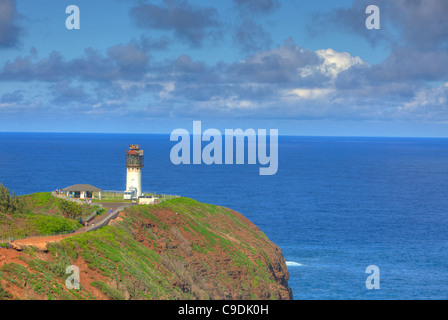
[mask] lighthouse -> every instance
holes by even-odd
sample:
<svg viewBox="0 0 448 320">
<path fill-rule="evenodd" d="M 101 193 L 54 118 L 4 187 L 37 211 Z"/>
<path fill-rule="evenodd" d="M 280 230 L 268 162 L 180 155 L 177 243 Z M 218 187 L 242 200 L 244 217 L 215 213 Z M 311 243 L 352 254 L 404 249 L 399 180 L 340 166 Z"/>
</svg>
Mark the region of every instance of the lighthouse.
<svg viewBox="0 0 448 320">
<path fill-rule="evenodd" d="M 127 170 L 126 189 L 127 192 L 132 192 L 138 199 L 142 194 L 142 169 L 144 165 L 144 151 L 140 149 L 140 145 L 130 145 L 128 150 L 126 150 L 126 166 Z"/>
</svg>

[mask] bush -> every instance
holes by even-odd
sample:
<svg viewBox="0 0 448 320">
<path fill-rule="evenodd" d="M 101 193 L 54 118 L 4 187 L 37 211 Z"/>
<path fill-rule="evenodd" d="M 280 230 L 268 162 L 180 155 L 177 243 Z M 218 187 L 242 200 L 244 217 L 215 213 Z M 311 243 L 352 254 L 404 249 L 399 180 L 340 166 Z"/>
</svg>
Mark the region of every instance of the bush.
<svg viewBox="0 0 448 320">
<path fill-rule="evenodd" d="M 71 201 L 65 200 L 58 202 L 58 207 L 62 212 L 65 217 L 71 219 L 76 219 L 82 216 L 83 211 L 81 205 L 77 203 Z"/>
<path fill-rule="evenodd" d="M 56 233 L 73 231 L 78 229 L 83 226 L 79 222 L 59 217 L 47 216 L 43 215 L 41 216 L 35 216 L 29 219 L 29 224 L 33 227 L 35 227 L 40 235 L 47 235 Z"/>
</svg>

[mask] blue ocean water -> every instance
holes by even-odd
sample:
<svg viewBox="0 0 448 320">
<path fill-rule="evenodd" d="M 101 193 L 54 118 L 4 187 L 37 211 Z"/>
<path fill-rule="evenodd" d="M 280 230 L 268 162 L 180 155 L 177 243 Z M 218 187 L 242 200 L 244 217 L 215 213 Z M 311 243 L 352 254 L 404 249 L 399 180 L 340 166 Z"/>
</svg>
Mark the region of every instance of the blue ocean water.
<svg viewBox="0 0 448 320">
<path fill-rule="evenodd" d="M 252 221 L 274 242 L 281 248 L 288 264 L 294 299 L 448 299 L 448 139 L 385 138 L 279 137 L 279 170 L 275 176 L 259 176 L 259 165 L 173 165 L 170 160 L 170 151 L 175 142 L 170 142 L 168 135 L 0 133 L 0 182 L 18 194 L 48 191 L 78 183 L 88 183 L 106 190 L 121 190 L 125 188 L 126 170 L 124 166 L 124 152 L 130 144 L 140 144 L 145 151 L 145 167 L 143 171 L 143 190 L 186 196 L 205 202 L 229 207 L 240 212 Z M 380 271 L 380 290 L 366 289 L 366 267 L 376 264 Z"/>
</svg>

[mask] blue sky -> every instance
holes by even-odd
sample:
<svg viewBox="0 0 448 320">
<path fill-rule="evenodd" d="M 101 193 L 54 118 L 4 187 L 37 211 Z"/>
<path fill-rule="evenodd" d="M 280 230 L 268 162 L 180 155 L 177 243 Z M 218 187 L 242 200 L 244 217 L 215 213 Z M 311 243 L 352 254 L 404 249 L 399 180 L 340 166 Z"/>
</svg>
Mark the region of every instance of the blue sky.
<svg viewBox="0 0 448 320">
<path fill-rule="evenodd" d="M 191 129 L 193 120 L 201 120 L 204 128 L 233 128 L 278 129 L 280 134 L 330 136 L 448 136 L 448 2 L 443 0 L 347 0 L 339 1 L 317 0 L 232 0 L 214 1 L 188 0 L 102 0 L 90 1 L 40 0 L 0 0 L 0 131 L 39 132 L 89 132 L 168 133 L 177 128 Z M 366 30 L 366 6 L 376 4 L 381 9 L 381 30 Z M 80 8 L 81 30 L 67 30 L 65 8 L 74 3 Z"/>
</svg>

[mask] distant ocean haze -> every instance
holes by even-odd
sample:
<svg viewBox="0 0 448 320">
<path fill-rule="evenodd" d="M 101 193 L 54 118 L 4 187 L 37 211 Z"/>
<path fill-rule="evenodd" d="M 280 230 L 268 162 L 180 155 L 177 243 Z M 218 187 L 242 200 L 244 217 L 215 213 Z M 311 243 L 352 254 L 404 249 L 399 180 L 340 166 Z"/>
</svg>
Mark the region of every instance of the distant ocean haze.
<svg viewBox="0 0 448 320">
<path fill-rule="evenodd" d="M 290 283 L 295 299 L 446 299 L 448 295 L 448 213 L 448 139 L 300 137 L 278 136 L 278 173 L 270 176 L 259 176 L 259 165 L 174 165 L 170 159 L 170 151 L 176 142 L 170 141 L 170 135 L 15 133 L 0 133 L 0 182 L 19 195 L 57 189 L 80 183 L 90 184 L 105 190 L 124 190 L 126 186 L 125 152 L 131 144 L 139 144 L 145 151 L 145 166 L 141 177 L 144 191 L 183 195 L 204 202 L 225 206 L 240 212 L 257 225 L 283 251 L 290 274 Z M 365 268 L 371 265 L 379 266 L 381 285 L 380 290 L 367 290 Z"/>
</svg>

